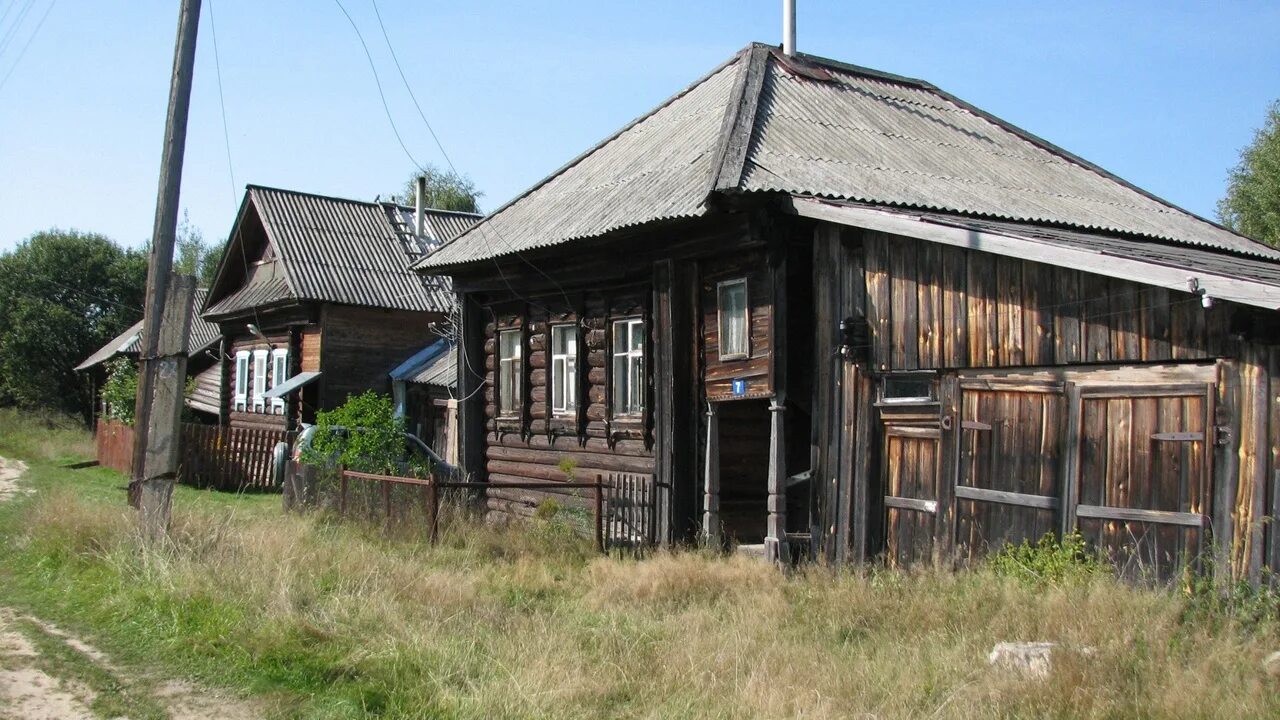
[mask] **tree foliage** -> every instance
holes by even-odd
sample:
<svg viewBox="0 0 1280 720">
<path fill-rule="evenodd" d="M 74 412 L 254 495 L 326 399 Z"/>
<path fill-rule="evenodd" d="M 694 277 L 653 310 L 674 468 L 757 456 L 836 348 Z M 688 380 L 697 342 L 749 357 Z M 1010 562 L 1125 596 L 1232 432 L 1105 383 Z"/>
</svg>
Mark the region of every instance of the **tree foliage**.
<svg viewBox="0 0 1280 720">
<path fill-rule="evenodd" d="M 136 398 L 138 385 L 138 366 L 132 358 L 120 356 L 107 363 L 107 376 L 102 388 L 101 397 L 105 407 L 104 416 L 132 425 L 134 420 Z"/>
<path fill-rule="evenodd" d="M 174 272 L 181 274 L 195 276 L 199 287 L 208 288 L 212 283 L 226 245 L 219 243 L 206 243 L 200 230 L 191 223 L 185 210 L 182 219 L 177 228 L 175 242 L 175 253 L 173 263 Z"/>
<path fill-rule="evenodd" d="M 398 471 L 398 464 L 404 454 L 404 418 L 396 415 L 391 397 L 370 390 L 361 394 L 349 396 L 344 404 L 330 411 L 318 411 L 316 420 L 317 430 L 304 456 L 304 461 L 316 463 L 338 462 L 353 470 L 377 473 L 389 473 Z"/>
<path fill-rule="evenodd" d="M 1273 246 L 1280 247 L 1280 99 L 1269 108 L 1263 127 L 1256 131 L 1253 142 L 1242 151 L 1239 163 L 1230 173 L 1226 196 L 1218 202 L 1218 213 L 1223 223 L 1232 229 Z"/>
<path fill-rule="evenodd" d="M 103 235 L 55 229 L 36 233 L 8 253 L 0 254 L 0 404 L 52 409 L 90 416 L 92 403 L 87 386 L 73 369 L 77 364 L 141 317 L 147 264 L 145 253 L 121 248 Z"/>
<path fill-rule="evenodd" d="M 436 209 L 475 213 L 480 212 L 478 202 L 483 195 L 476 187 L 472 180 L 451 170 L 443 171 L 428 164 L 423 173 L 413 172 L 400 193 L 391 195 L 389 201 L 408 206 L 416 206 L 416 197 L 417 177 L 421 174 L 426 175 L 426 190 L 425 207 Z"/>
</svg>

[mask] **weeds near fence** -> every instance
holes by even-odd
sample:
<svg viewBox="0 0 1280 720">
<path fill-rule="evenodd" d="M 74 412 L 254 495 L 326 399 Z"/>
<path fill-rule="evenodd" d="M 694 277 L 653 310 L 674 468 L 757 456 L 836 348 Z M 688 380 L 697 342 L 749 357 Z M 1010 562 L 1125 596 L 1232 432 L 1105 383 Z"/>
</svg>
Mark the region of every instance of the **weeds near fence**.
<svg viewBox="0 0 1280 720">
<path fill-rule="evenodd" d="M 989 568 L 998 576 L 1010 578 L 1032 586 L 1054 585 L 1069 582 L 1077 582 L 1112 573 L 1111 568 L 1094 550 L 1090 549 L 1081 535 L 1077 531 L 1060 537 L 1052 533 L 1047 533 L 1034 543 L 1026 539 L 1018 544 L 1008 543 L 988 559 Z"/>
</svg>

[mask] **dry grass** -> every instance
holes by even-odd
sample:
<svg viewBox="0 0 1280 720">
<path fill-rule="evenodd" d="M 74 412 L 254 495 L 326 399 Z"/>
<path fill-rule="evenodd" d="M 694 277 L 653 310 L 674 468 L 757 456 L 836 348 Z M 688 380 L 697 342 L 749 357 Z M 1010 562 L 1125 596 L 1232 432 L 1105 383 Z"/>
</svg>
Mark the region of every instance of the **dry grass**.
<svg viewBox="0 0 1280 720">
<path fill-rule="evenodd" d="M 744 718 L 935 717 L 1231 718 L 1280 716 L 1280 689 L 1259 671 L 1260 659 L 1280 646 L 1275 622 L 1243 626 L 1227 615 L 1210 624 L 1194 618 L 1183 595 L 1127 588 L 1102 577 L 1038 590 L 982 571 L 955 574 L 859 573 L 813 568 L 785 577 L 754 561 L 695 553 L 663 554 L 642 562 L 600 558 L 553 530 L 504 529 L 457 522 L 434 550 L 411 538 L 387 538 L 380 529 L 333 525 L 321 518 L 269 517 L 214 508 L 178 512 L 170 544 L 143 548 L 126 513 L 65 494 L 45 494 L 25 512 L 13 556 L 3 560 L 34 600 L 67 613 L 121 645 L 209 679 L 272 698 L 278 715 L 294 717 Z M 984 657 L 1001 640 L 1054 640 L 1064 645 L 1048 680 L 1012 676 L 989 668 Z"/>
</svg>

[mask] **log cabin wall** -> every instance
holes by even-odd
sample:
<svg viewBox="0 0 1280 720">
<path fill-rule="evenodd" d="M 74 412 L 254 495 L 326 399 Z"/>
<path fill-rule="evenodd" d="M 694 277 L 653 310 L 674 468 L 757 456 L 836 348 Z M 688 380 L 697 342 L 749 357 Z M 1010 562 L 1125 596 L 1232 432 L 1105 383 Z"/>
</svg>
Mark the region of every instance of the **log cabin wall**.
<svg viewBox="0 0 1280 720">
<path fill-rule="evenodd" d="M 389 371 L 439 337 L 432 325 L 444 318 L 441 314 L 327 304 L 322 311 L 322 336 L 318 345 L 320 377 L 319 402 L 321 409 L 331 409 L 344 403 L 350 395 L 370 390 L 382 393 L 390 392 Z M 304 344 L 304 360 L 309 356 L 310 342 Z"/>
<path fill-rule="evenodd" d="M 564 296 L 510 300 L 494 297 L 480 307 L 488 319 L 484 326 L 484 466 L 488 480 L 502 482 L 593 480 L 599 474 L 618 472 L 652 475 L 655 471 L 652 382 L 646 382 L 645 412 L 638 418 L 616 418 L 612 412 L 609 388 L 613 378 L 611 322 L 627 318 L 643 318 L 647 336 L 653 333 L 649 303 L 650 289 L 646 284 L 601 291 L 574 292 Z M 550 327 L 567 323 L 577 327 L 577 405 L 570 413 L 556 415 L 550 403 L 551 364 Z M 519 490 L 492 487 L 486 492 L 489 511 L 512 518 L 532 516 L 543 502 L 552 501 L 566 507 L 589 508 L 590 490 Z M 498 333 L 507 330 L 520 330 L 521 358 L 518 412 L 501 417 L 497 407 Z M 650 340 L 644 357 L 653 358 Z"/>
<path fill-rule="evenodd" d="M 262 327 L 266 342 L 244 331 L 228 336 L 228 353 L 231 359 L 227 375 L 228 421 L 232 427 L 275 430 L 287 430 L 289 413 L 275 409 L 269 399 L 263 409 L 255 409 L 253 398 L 253 377 L 254 367 L 253 352 L 258 351 L 270 352 L 269 348 L 289 348 L 292 337 L 290 326 L 272 328 Z M 250 374 L 246 382 L 248 399 L 244 409 L 238 408 L 234 398 L 238 370 L 235 358 L 239 352 L 250 352 L 248 367 Z M 266 364 L 268 373 L 267 388 L 271 386 L 269 376 L 272 366 L 269 353 Z"/>
</svg>

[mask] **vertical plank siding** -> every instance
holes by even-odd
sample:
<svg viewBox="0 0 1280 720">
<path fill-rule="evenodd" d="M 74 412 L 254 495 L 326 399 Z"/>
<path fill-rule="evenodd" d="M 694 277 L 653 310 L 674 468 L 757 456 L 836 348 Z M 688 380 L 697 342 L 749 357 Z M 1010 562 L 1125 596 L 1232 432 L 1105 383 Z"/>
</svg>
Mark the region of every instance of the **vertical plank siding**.
<svg viewBox="0 0 1280 720">
<path fill-rule="evenodd" d="M 273 453 L 277 443 L 291 441 L 290 434 L 280 431 L 249 428 L 235 428 L 183 423 L 180 440 L 179 482 L 196 487 L 230 491 L 250 489 L 265 490 L 278 489 L 272 476 Z M 133 428 L 117 421 L 103 421 L 99 423 L 96 435 L 97 460 L 99 464 L 127 474 L 131 471 Z"/>
<path fill-rule="evenodd" d="M 1034 366 L 1085 363 L 1159 362 L 1213 358 L 1226 322 L 1206 323 L 1206 316 L 1215 311 L 1203 309 L 1196 296 L 1012 258 L 950 247 L 870 231 L 863 246 L 868 318 L 872 340 L 870 366 L 883 371 Z"/>
</svg>

